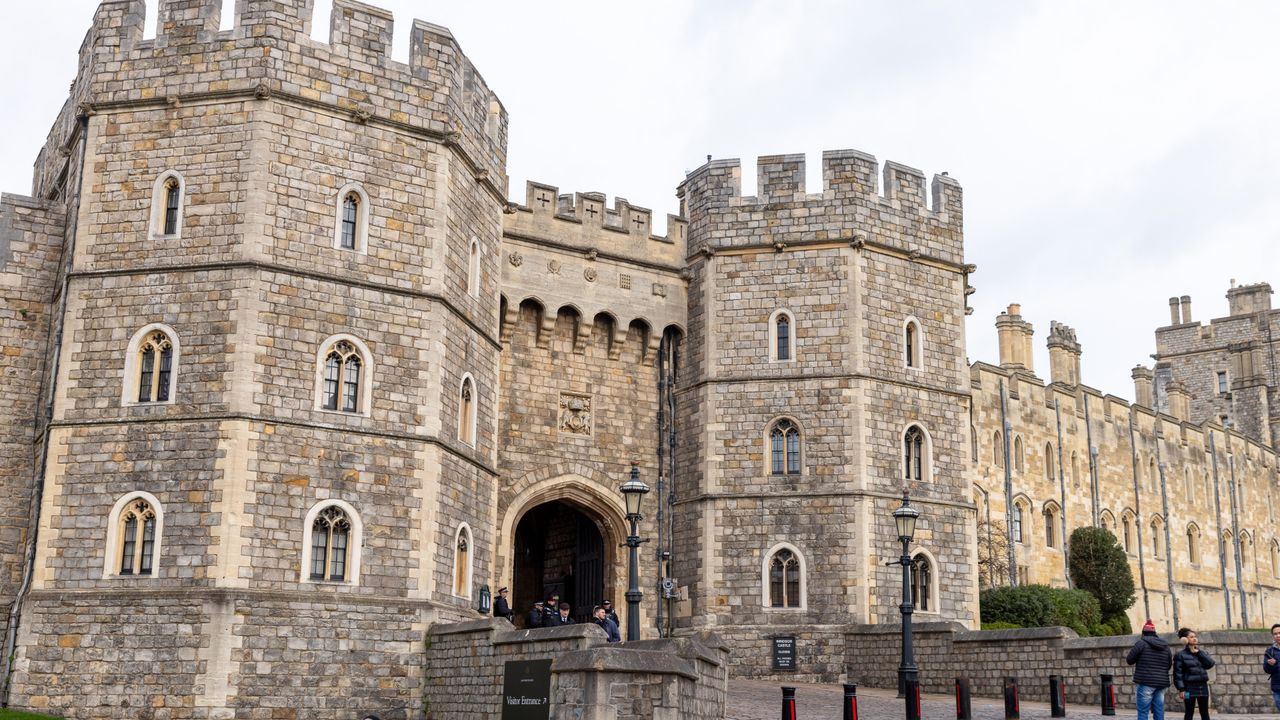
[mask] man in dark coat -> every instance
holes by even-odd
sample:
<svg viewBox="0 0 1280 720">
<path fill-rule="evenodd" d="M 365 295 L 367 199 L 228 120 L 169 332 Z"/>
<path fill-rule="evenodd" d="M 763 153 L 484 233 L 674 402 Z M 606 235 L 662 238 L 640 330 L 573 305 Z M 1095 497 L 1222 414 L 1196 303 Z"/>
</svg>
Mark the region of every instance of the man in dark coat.
<svg viewBox="0 0 1280 720">
<path fill-rule="evenodd" d="M 510 621 L 513 621 L 514 613 L 510 607 L 507 599 L 508 587 L 501 587 L 498 592 L 498 596 L 494 603 L 493 613 L 495 617 L 500 617 L 505 618 Z"/>
<path fill-rule="evenodd" d="M 549 594 L 544 604 L 544 616 L 543 627 L 550 627 L 556 625 L 555 618 L 558 613 L 557 605 L 559 601 L 558 595 L 553 594 Z"/>
<path fill-rule="evenodd" d="M 613 608 L 611 601 L 606 599 L 602 603 L 601 607 L 605 610 L 606 615 L 614 624 L 620 628 L 620 621 Z"/>
<path fill-rule="evenodd" d="M 558 613 L 554 615 L 547 621 L 546 626 L 560 626 L 574 624 L 575 620 L 570 616 L 571 607 L 568 603 L 560 602 L 557 605 Z"/>
<path fill-rule="evenodd" d="M 1264 671 L 1270 676 L 1270 687 L 1276 708 L 1280 712 L 1280 623 L 1271 626 L 1271 635 L 1273 639 L 1273 645 L 1269 646 L 1264 653 L 1263 666 Z"/>
<path fill-rule="evenodd" d="M 542 601 L 536 601 L 528 614 L 526 624 L 527 629 L 543 628 L 546 616 L 543 603 Z"/>
<path fill-rule="evenodd" d="M 604 607 L 600 606 L 596 606 L 593 611 L 593 622 L 599 626 L 606 632 L 607 640 L 608 643 L 620 642 L 621 638 L 617 624 L 609 618 Z"/>
<path fill-rule="evenodd" d="M 1142 629 L 1142 635 L 1126 655 L 1126 663 L 1135 666 L 1134 679 L 1136 690 L 1137 720 L 1147 720 L 1149 714 L 1155 720 L 1164 720 L 1164 701 L 1165 693 L 1170 684 L 1170 671 L 1172 664 L 1172 655 L 1168 644 L 1156 634 L 1152 620 L 1148 619 Z"/>
</svg>

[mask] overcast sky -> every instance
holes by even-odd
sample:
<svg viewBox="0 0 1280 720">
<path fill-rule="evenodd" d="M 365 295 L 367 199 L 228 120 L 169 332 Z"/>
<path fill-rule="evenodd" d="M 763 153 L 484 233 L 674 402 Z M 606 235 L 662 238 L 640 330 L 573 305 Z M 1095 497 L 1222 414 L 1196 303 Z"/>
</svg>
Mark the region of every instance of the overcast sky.
<svg viewBox="0 0 1280 720">
<path fill-rule="evenodd" d="M 621 12 L 615 3 L 505 3 L 374 0 L 397 15 L 394 57 L 406 59 L 409 22 L 414 16 L 449 27 L 510 112 L 510 196 L 523 203 L 525 180 L 547 181 L 565 192 L 596 190 L 655 210 L 655 220 L 677 210 L 674 186 L 707 156 L 743 158 L 745 195 L 754 193 L 754 157 L 765 154 L 808 152 L 810 192 L 819 190 L 821 150 L 851 147 L 933 173 L 947 171 L 965 186 L 966 258 L 978 266 L 968 332 L 969 359 L 998 362 L 993 318 L 1007 303 L 1019 301 L 1036 330 L 1037 374 L 1049 376 L 1045 339 L 1051 318 L 1075 327 L 1083 347 L 1082 380 L 1105 391 L 1131 399 L 1130 369 L 1154 351 L 1153 327 L 1168 323 L 1168 296 L 1190 294 L 1198 321 L 1225 315 L 1228 282 L 1280 282 L 1280 41 L 1280 2 L 1091 2 L 967 1 L 702 2 L 651 0 Z M 31 164 L 74 76 L 77 50 L 97 0 L 49 0 L 5 6 L 0 32 L 0 153 L 0 190 L 27 193 Z M 316 0 L 325 19 L 332 0 Z M 327 19 L 314 34 L 326 36 Z"/>
</svg>

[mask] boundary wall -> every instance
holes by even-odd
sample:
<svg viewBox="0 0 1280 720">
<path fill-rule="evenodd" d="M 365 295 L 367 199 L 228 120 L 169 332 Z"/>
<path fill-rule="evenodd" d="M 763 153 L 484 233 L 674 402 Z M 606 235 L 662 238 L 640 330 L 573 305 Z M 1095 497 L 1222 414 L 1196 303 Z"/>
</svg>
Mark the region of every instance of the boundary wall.
<svg viewBox="0 0 1280 720">
<path fill-rule="evenodd" d="M 1049 675 L 1061 675 L 1065 680 L 1068 704 L 1100 706 L 1100 673 L 1114 674 L 1117 708 L 1134 708 L 1132 669 L 1124 660 L 1137 635 L 1081 638 L 1069 628 L 1055 627 L 971 632 L 958 623 L 941 622 L 916 625 L 913 634 L 914 653 L 923 692 L 953 693 L 956 677 L 968 675 L 972 696 L 1001 698 L 1004 677 L 1018 677 L 1021 698 L 1049 702 Z M 1199 633 L 1202 645 L 1217 662 L 1210 672 L 1211 704 L 1215 713 L 1273 713 L 1274 708 L 1266 675 L 1261 671 L 1261 656 L 1271 641 L 1268 633 L 1260 631 L 1208 631 Z M 853 627 L 846 637 L 846 668 L 848 681 L 877 688 L 896 688 L 901 649 L 900 625 L 862 625 Z M 1166 713 L 1180 712 L 1181 704 L 1172 690 L 1166 701 Z M 1174 634 L 1162 634 L 1173 649 L 1181 649 Z"/>
</svg>

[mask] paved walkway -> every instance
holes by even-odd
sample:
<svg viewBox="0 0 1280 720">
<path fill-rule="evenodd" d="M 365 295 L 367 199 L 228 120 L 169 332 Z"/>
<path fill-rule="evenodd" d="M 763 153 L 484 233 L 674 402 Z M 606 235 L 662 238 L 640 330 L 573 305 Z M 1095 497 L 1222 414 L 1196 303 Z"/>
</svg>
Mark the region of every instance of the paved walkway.
<svg viewBox="0 0 1280 720">
<path fill-rule="evenodd" d="M 778 720 L 781 709 L 781 685 L 774 682 L 743 680 L 729 681 L 729 696 L 726 716 L 728 720 Z M 796 684 L 797 720 L 842 720 L 843 691 L 839 684 L 821 685 Z M 860 720 L 903 720 L 905 710 L 903 701 L 895 697 L 895 691 L 860 687 L 858 691 Z M 955 720 L 955 699 L 949 695 L 925 694 L 922 703 L 922 720 Z M 1002 700 L 975 697 L 970 704 L 974 720 L 1004 720 Z M 1021 703 L 1021 718 L 1028 720 L 1050 718 L 1049 703 L 1025 701 Z M 1099 706 L 1068 705 L 1067 719 L 1102 720 Z M 1214 720 L 1256 720 L 1278 715 L 1227 715 L 1213 712 Z M 1108 720 L 1133 720 L 1137 713 L 1130 709 L 1118 709 L 1115 717 Z M 1181 720 L 1183 707 L 1179 704 L 1177 709 L 1166 707 L 1166 720 Z"/>
</svg>

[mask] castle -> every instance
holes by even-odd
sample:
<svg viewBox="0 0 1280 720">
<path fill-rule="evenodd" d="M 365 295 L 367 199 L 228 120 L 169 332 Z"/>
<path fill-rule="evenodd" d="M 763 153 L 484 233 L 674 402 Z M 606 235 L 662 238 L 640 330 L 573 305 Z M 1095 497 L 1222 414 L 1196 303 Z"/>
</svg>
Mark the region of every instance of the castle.
<svg viewBox="0 0 1280 720">
<path fill-rule="evenodd" d="M 1070 327 L 1052 326 L 1050 383 L 1033 374 L 1030 327 L 1015 305 L 999 317 L 1000 365 L 967 362 L 964 327 L 970 287 L 959 183 L 850 150 L 822 155 L 823 188 L 805 189 L 804 156 L 761 157 L 757 196 L 743 197 L 738 161 L 711 160 L 684 177 L 665 237 L 655 236 L 651 210 L 531 182 L 520 203 L 507 196 L 506 110 L 445 28 L 415 21 L 408 64 L 390 60 L 391 15 L 354 0 L 335 0 L 328 44 L 310 39 L 311 0 L 242 0 L 232 30 L 220 30 L 220 0 L 161 0 L 157 37 L 143 40 L 144 0 L 104 0 L 81 47 L 78 78 L 36 161 L 31 196 L 0 199 L 0 272 L 4 408 L 0 580 L 9 703 L 78 717 L 254 718 L 275 708 L 294 718 L 376 706 L 387 717 L 419 716 L 422 699 L 420 649 L 430 624 L 478 618 L 488 594 L 509 585 L 517 615 L 551 592 L 582 608 L 624 595 L 627 519 L 618 487 L 633 467 L 651 487 L 640 522 L 644 637 L 712 627 L 732 644 L 735 674 L 768 676 L 771 639 L 794 635 L 797 667 L 816 678 L 839 675 L 848 628 L 897 621 L 902 592 L 893 519 L 905 485 L 921 514 L 912 552 L 916 616 L 977 625 L 979 581 L 1065 583 L 1063 540 L 1080 524 L 1111 527 L 1130 551 L 1142 594 L 1131 615 L 1206 627 L 1258 625 L 1280 591 L 1280 550 L 1274 530 L 1277 425 L 1269 286 L 1232 289 L 1230 317 L 1201 326 L 1180 299 L 1171 326 L 1158 330 L 1155 370 L 1135 369 L 1135 404 L 1080 384 L 1080 345 Z M 1011 563 L 980 579 L 996 531 L 1012 543 Z"/>
</svg>

